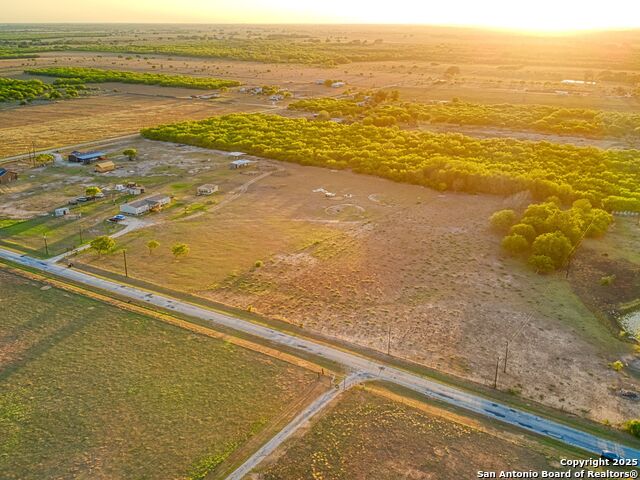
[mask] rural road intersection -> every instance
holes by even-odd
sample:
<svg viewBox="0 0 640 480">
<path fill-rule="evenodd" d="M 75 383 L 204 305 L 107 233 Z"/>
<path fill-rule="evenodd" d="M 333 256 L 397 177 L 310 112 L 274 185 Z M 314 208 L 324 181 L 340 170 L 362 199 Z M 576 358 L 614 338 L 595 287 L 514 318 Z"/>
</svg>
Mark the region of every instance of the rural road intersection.
<svg viewBox="0 0 640 480">
<path fill-rule="evenodd" d="M 640 459 L 640 450 L 625 446 L 524 411 L 490 400 L 474 394 L 364 357 L 341 349 L 286 333 L 180 300 L 102 278 L 5 249 L 0 249 L 0 257 L 18 264 L 48 273 L 141 302 L 207 321 L 214 325 L 218 325 L 268 340 L 294 349 L 312 354 L 342 365 L 356 376 L 349 379 L 364 377 L 393 383 L 447 404 L 545 436 L 598 455 L 604 450 L 614 451 L 623 458 Z"/>
</svg>

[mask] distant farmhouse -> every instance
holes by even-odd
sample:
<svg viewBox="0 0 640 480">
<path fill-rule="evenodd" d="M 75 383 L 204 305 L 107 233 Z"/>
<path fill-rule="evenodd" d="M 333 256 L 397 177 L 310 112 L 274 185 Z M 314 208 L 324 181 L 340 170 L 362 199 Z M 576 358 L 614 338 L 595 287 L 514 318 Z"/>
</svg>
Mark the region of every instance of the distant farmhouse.
<svg viewBox="0 0 640 480">
<path fill-rule="evenodd" d="M 120 206 L 120 212 L 132 215 L 141 215 L 150 211 L 158 211 L 171 202 L 171 196 L 164 194 L 158 194 L 149 197 L 124 204 Z"/>
<path fill-rule="evenodd" d="M 218 185 L 210 184 L 205 184 L 198 187 L 197 188 L 197 195 L 200 196 L 206 196 L 211 195 L 219 191 L 219 189 Z"/>
<path fill-rule="evenodd" d="M 74 151 L 68 155 L 68 159 L 70 162 L 88 164 L 95 162 L 99 160 L 105 160 L 106 153 L 101 151 L 84 152 Z"/>
<path fill-rule="evenodd" d="M 17 180 L 18 176 L 17 172 L 11 171 L 4 168 L 0 168 L 0 185 L 2 185 L 10 183 Z"/>
<path fill-rule="evenodd" d="M 236 169 L 248 167 L 252 162 L 248 160 L 244 159 L 238 159 L 240 160 L 235 160 L 230 163 L 230 168 L 232 169 Z"/>
</svg>

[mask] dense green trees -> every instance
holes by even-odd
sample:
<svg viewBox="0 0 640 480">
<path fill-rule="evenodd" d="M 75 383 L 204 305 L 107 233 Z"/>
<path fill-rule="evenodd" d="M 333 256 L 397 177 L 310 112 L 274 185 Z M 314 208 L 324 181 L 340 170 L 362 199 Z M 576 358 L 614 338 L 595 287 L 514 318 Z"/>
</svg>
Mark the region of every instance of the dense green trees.
<svg viewBox="0 0 640 480">
<path fill-rule="evenodd" d="M 192 122 L 186 122 L 142 130 L 147 138 L 233 151 L 240 151 L 285 161 L 334 168 L 349 168 L 356 172 L 375 175 L 403 182 L 425 185 L 436 189 L 506 195 L 528 190 L 539 200 L 555 195 L 565 204 L 583 197 L 596 206 L 609 206 L 614 199 L 629 199 L 630 207 L 640 202 L 640 152 L 633 150 L 604 150 L 540 142 L 529 142 L 510 139 L 478 139 L 456 134 L 437 134 L 355 124 L 347 125 L 261 114 L 234 114 Z"/>
<path fill-rule="evenodd" d="M 29 102 L 38 99 L 48 100 L 58 98 L 78 96 L 78 87 L 70 87 L 66 84 L 52 85 L 48 84 L 36 79 L 32 80 L 24 80 L 0 77 L 0 102 L 18 101 L 23 102 Z"/>
<path fill-rule="evenodd" d="M 110 70 L 93 68 L 71 67 L 52 67 L 27 70 L 27 74 L 49 76 L 69 79 L 66 83 L 96 83 L 115 82 L 153 85 L 169 87 L 185 87 L 199 89 L 218 89 L 226 87 L 232 87 L 240 85 L 238 81 L 204 77 L 198 77 L 182 75 L 171 75 Z"/>
<path fill-rule="evenodd" d="M 513 255 L 530 254 L 528 262 L 538 273 L 547 273 L 566 265 L 572 253 L 584 237 L 596 237 L 604 234 L 612 221 L 611 215 L 602 210 L 594 208 L 588 200 L 582 199 L 575 201 L 569 209 L 563 210 L 556 198 L 543 203 L 530 205 L 509 231 L 508 235 L 503 238 L 502 245 L 503 249 Z M 504 213 L 511 210 L 503 210 L 494 214 L 490 219 L 491 226 L 495 229 L 496 216 L 504 221 L 499 224 L 504 227 L 507 217 L 511 222 L 511 216 Z"/>
<path fill-rule="evenodd" d="M 293 110 L 317 112 L 321 110 L 328 111 L 332 117 L 344 117 L 349 116 L 375 125 L 379 124 L 381 118 L 386 118 L 386 124 L 399 123 L 411 124 L 420 121 L 517 129 L 545 133 L 600 137 L 640 136 L 640 114 L 549 106 L 541 105 L 485 104 L 457 102 L 430 104 L 400 102 L 382 103 L 358 98 L 350 99 L 319 98 L 301 100 L 290 104 L 289 108 Z"/>
</svg>

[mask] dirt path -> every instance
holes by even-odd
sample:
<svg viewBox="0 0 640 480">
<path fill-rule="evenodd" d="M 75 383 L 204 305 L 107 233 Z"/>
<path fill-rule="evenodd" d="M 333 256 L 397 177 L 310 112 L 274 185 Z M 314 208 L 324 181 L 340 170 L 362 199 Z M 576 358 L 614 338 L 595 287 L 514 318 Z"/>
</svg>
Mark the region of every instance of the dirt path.
<svg viewBox="0 0 640 480">
<path fill-rule="evenodd" d="M 324 393 L 302 411 L 287 425 L 273 437 L 231 474 L 225 480 L 240 480 L 242 479 L 297 431 L 306 424 L 315 416 L 323 410 L 336 398 L 342 393 L 363 381 L 370 380 L 372 376 L 361 372 L 352 374 L 345 378 L 339 388 L 334 388 Z"/>
</svg>

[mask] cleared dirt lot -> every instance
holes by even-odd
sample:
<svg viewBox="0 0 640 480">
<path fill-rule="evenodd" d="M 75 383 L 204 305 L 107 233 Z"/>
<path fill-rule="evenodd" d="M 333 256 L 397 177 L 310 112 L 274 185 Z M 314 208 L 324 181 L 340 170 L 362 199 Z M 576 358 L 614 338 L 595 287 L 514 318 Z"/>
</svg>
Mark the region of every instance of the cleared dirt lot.
<svg viewBox="0 0 640 480">
<path fill-rule="evenodd" d="M 293 478 L 354 479 L 457 479 L 476 478 L 476 471 L 525 470 L 552 470 L 559 467 L 559 452 L 546 448 L 523 436 L 506 434 L 476 421 L 451 415 L 439 409 L 422 405 L 406 405 L 372 392 L 353 390 L 345 394 L 309 428 L 288 441 L 250 477 L 254 480 L 281 480 Z"/>
<path fill-rule="evenodd" d="M 492 384 L 496 359 L 516 330 L 521 332 L 511 343 L 507 374 L 500 374 L 499 387 L 547 404 L 601 420 L 621 421 L 637 413 L 637 404 L 616 394 L 621 388 L 638 389 L 637 380 L 609 369 L 608 362 L 632 356 L 632 346 L 616 339 L 608 327 L 582 304 L 562 275 L 538 277 L 518 261 L 501 256 L 498 237 L 488 232 L 487 219 L 494 210 L 518 204 L 520 200 L 437 192 L 427 189 L 344 172 L 263 161 L 252 171 L 241 173 L 237 181 L 276 167 L 274 172 L 249 186 L 243 194 L 219 208 L 203 207 L 194 217 L 175 208 L 153 218 L 158 224 L 118 239 L 127 250 L 130 276 L 258 312 L 386 352 L 389 332 L 393 354 L 484 383 Z M 117 255 L 100 258 L 88 252 L 75 261 L 122 273 L 121 259 Z M 168 248 L 176 242 L 187 242 L 191 248 L 189 256 L 175 261 Z M 176 161 L 193 154 L 176 147 L 165 154 Z M 146 243 L 153 238 L 162 244 L 152 255 L 147 251 Z M 230 190 L 225 188 L 220 197 L 221 204 Z M 187 192 L 179 202 L 190 203 Z"/>
</svg>

